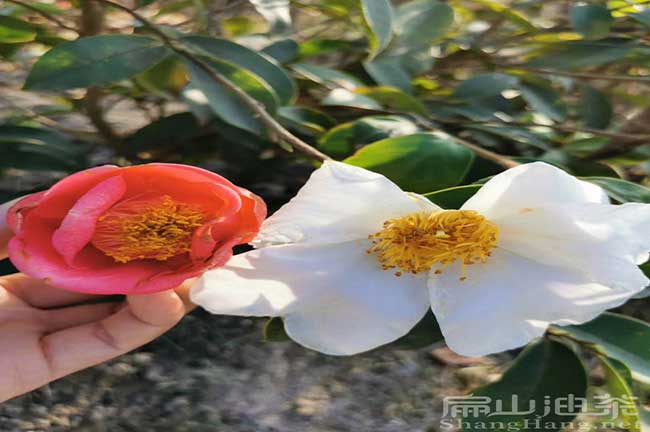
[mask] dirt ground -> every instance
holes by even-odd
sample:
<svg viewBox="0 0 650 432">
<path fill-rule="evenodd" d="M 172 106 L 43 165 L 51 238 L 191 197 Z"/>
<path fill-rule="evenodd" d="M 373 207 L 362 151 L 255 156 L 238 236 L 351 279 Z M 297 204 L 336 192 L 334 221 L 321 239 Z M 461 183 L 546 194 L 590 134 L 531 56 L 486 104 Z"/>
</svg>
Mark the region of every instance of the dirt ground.
<svg viewBox="0 0 650 432">
<path fill-rule="evenodd" d="M 261 320 L 211 316 L 201 311 L 195 311 L 167 335 L 142 349 L 111 362 L 63 379 L 33 393 L 0 405 L 0 432 L 34 431 L 143 432 L 149 431 L 292 432 L 374 431 L 379 432 L 430 432 L 438 430 L 443 397 L 460 394 L 488 379 L 495 367 L 488 364 L 463 368 L 443 367 L 433 358 L 431 347 L 415 351 L 382 350 L 351 357 L 329 357 L 305 349 L 291 342 L 262 342 Z"/>
</svg>

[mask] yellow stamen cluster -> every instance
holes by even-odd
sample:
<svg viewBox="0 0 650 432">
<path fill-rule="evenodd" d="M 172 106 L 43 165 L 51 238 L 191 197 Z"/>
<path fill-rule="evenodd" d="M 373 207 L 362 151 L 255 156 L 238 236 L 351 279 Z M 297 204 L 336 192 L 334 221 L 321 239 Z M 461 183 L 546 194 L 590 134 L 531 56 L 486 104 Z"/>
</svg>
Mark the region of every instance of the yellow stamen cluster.
<svg viewBox="0 0 650 432">
<path fill-rule="evenodd" d="M 123 263 L 138 259 L 152 259 L 163 261 L 175 256 L 189 251 L 193 232 L 205 222 L 206 216 L 203 212 L 187 204 L 175 202 L 170 196 L 165 195 L 157 198 L 131 201 L 126 201 L 115 206 L 99 218 L 92 244 L 107 255 L 113 258 L 116 262 Z"/>
<path fill-rule="evenodd" d="M 369 236 L 373 246 L 367 252 L 376 254 L 383 270 L 398 269 L 395 276 L 401 276 L 403 271 L 414 274 L 431 271 L 435 267 L 435 273 L 440 274 L 443 268 L 458 260 L 462 262 L 461 280 L 465 280 L 465 266 L 480 262 L 486 262 L 497 243 L 499 230 L 497 226 L 475 211 L 467 210 L 442 210 L 429 213 L 416 213 L 386 221 L 380 231 Z"/>
</svg>

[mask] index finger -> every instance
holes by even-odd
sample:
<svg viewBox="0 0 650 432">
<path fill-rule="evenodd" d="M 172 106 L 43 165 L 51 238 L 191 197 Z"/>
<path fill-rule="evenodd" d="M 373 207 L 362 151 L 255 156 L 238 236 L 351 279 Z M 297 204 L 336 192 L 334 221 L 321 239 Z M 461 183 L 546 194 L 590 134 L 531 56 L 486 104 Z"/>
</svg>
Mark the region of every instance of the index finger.
<svg viewBox="0 0 650 432">
<path fill-rule="evenodd" d="M 16 199 L 0 205 L 0 260 L 7 257 L 7 244 L 9 240 L 13 234 L 7 225 L 6 221 L 6 217 L 7 213 L 11 206 L 17 202 L 20 198 Z"/>
</svg>

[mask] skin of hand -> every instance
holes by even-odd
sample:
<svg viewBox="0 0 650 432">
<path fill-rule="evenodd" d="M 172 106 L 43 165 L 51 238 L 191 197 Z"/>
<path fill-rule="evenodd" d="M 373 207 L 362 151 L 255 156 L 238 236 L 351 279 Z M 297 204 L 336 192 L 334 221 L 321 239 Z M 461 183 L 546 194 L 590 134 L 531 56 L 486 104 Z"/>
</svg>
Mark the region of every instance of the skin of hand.
<svg viewBox="0 0 650 432">
<path fill-rule="evenodd" d="M 0 403 L 38 388 L 62 377 L 122 355 L 155 339 L 173 327 L 194 308 L 187 295 L 191 280 L 174 290 L 146 295 L 128 296 L 122 301 L 97 303 L 103 297 L 64 291 L 48 285 L 45 281 L 18 274 L 0 276 L 0 340 L 2 344 L 2 354 L 0 358 Z M 12 203 L 0 204 L 0 260 L 7 257 L 7 243 L 12 234 L 5 225 L 6 212 Z"/>
</svg>

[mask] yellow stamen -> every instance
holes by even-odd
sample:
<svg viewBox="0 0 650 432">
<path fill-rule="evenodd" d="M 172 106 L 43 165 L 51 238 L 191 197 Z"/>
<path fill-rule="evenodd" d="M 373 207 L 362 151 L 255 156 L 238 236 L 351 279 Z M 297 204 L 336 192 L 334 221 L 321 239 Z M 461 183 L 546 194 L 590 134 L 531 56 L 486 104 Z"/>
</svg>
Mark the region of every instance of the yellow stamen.
<svg viewBox="0 0 650 432">
<path fill-rule="evenodd" d="M 497 243 L 499 231 L 497 226 L 475 211 L 467 210 L 442 210 L 429 213 L 416 213 L 383 222 L 383 229 L 369 236 L 373 244 L 367 253 L 375 253 L 383 270 L 398 269 L 404 272 L 415 274 L 432 270 L 435 266 L 434 274 L 441 274 L 443 268 L 458 260 L 462 265 L 460 280 L 466 280 L 466 266 L 479 262 L 486 263 Z"/>
<path fill-rule="evenodd" d="M 92 244 L 117 262 L 124 263 L 138 259 L 152 259 L 163 261 L 180 254 L 188 252 L 190 248 L 192 235 L 196 228 L 202 226 L 207 218 L 202 211 L 190 205 L 174 201 L 170 196 L 165 195 L 160 197 L 137 200 L 125 201 L 115 206 L 99 218 Z"/>
</svg>

